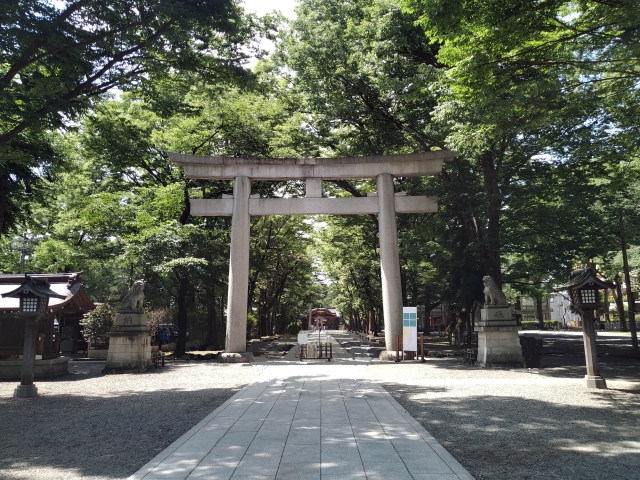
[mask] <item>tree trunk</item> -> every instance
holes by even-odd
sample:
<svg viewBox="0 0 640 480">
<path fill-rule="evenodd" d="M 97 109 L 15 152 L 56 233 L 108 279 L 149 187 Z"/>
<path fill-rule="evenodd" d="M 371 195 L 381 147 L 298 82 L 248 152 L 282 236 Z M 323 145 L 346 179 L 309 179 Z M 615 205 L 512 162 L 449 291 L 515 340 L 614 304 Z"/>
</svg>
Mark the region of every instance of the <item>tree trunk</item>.
<svg viewBox="0 0 640 480">
<path fill-rule="evenodd" d="M 207 334 L 205 344 L 210 345 L 215 348 L 214 344 L 215 334 L 215 295 L 208 294 L 207 309 Z"/>
<path fill-rule="evenodd" d="M 263 304 L 266 294 L 266 293 L 262 288 L 259 293 L 258 312 L 258 333 L 259 337 L 267 336 L 267 329 L 268 329 L 266 316 L 268 315 L 268 312 L 265 312 L 264 303 Z"/>
<path fill-rule="evenodd" d="M 465 308 L 464 317 L 464 323 L 467 334 L 466 341 L 466 345 L 471 345 L 473 336 L 472 320 L 471 320 L 473 308 L 475 302 L 472 300 L 467 303 Z"/>
<path fill-rule="evenodd" d="M 276 326 L 276 309 L 274 306 L 271 311 L 269 329 L 271 335 L 274 335 L 278 333 Z"/>
<path fill-rule="evenodd" d="M 621 282 L 619 275 L 615 275 L 614 280 L 615 290 L 611 290 L 616 304 L 616 308 L 618 313 L 618 317 L 620 324 L 620 331 L 623 332 L 629 331 L 627 330 L 626 320 L 623 299 L 622 295 Z"/>
<path fill-rule="evenodd" d="M 429 336 L 431 327 L 430 322 L 430 288 L 425 286 L 424 295 L 424 308 L 423 312 L 424 318 L 423 331 L 425 336 Z"/>
<path fill-rule="evenodd" d="M 604 292 L 604 311 L 605 323 L 610 324 L 609 301 L 609 289 L 605 289 Z"/>
<path fill-rule="evenodd" d="M 538 294 L 535 299 L 535 319 L 538 330 L 544 330 L 544 320 L 542 300 L 542 296 Z"/>
<path fill-rule="evenodd" d="M 180 217 L 179 222 L 181 225 L 185 225 L 189 222 L 190 218 L 190 203 L 189 184 L 189 180 L 185 180 L 183 192 L 183 197 L 184 205 L 183 210 Z"/>
<path fill-rule="evenodd" d="M 181 357 L 185 354 L 187 326 L 188 318 L 187 312 L 188 306 L 188 298 L 187 296 L 189 288 L 189 280 L 187 276 L 179 278 L 179 283 L 177 303 L 178 310 L 177 315 L 178 336 L 176 346 L 176 352 L 175 350 L 176 357 Z"/>
<path fill-rule="evenodd" d="M 479 304 L 477 302 L 473 302 L 473 307 L 472 307 L 470 319 L 471 323 L 471 329 L 472 333 L 474 331 L 476 318 L 477 310 Z"/>
<path fill-rule="evenodd" d="M 407 289 L 407 280 L 406 275 L 402 269 L 401 270 L 401 276 L 400 274 L 401 282 L 401 290 L 402 300 L 403 306 L 408 306 Z"/>
<path fill-rule="evenodd" d="M 0 174 L 0 238 L 1 238 L 5 228 L 6 213 L 8 209 L 8 204 L 10 196 L 9 189 L 10 174 L 6 171 L 2 171 Z"/>
<path fill-rule="evenodd" d="M 379 335 L 380 329 L 380 320 L 382 317 L 382 313 L 381 315 L 380 310 L 378 310 L 376 316 L 376 317 L 373 323 L 373 336 L 376 337 Z"/>
<path fill-rule="evenodd" d="M 484 266 L 488 275 L 490 275 L 498 285 L 502 284 L 501 279 L 500 256 L 500 215 L 502 204 L 502 195 L 500 191 L 498 175 L 493 152 L 487 151 L 480 156 L 480 161 L 482 168 L 485 191 L 487 198 L 488 215 L 487 216 L 487 233 L 484 256 Z"/>
<path fill-rule="evenodd" d="M 224 292 L 228 289 L 223 288 L 223 292 L 219 300 L 220 310 L 220 331 L 223 335 L 222 341 L 218 340 L 218 344 L 219 348 L 223 348 L 226 343 L 226 336 L 227 318 L 225 314 L 225 308 L 227 297 Z"/>
<path fill-rule="evenodd" d="M 637 335 L 634 312 L 635 302 L 631 285 L 629 269 L 627 257 L 626 238 L 625 240 L 623 214 L 621 209 L 619 212 L 619 230 L 621 245 L 626 288 L 627 299 L 628 303 L 629 327 L 631 334 L 632 352 L 635 356 L 639 353 L 639 349 Z"/>
</svg>

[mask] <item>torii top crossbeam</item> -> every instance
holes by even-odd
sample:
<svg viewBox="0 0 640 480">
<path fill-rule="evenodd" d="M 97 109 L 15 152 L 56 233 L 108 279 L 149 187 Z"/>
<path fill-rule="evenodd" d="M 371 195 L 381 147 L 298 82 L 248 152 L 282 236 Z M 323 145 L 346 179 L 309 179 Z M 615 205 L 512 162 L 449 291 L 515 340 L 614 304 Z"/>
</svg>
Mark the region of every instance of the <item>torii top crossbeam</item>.
<svg viewBox="0 0 640 480">
<path fill-rule="evenodd" d="M 287 180 L 317 178 L 329 180 L 348 179 L 373 178 L 385 173 L 397 177 L 425 176 L 438 175 L 442 169 L 443 161 L 451 160 L 455 156 L 454 152 L 447 150 L 394 155 L 328 158 L 289 158 L 275 159 L 271 158 L 223 157 L 169 153 L 171 160 L 184 168 L 186 176 L 192 179 L 205 179 L 228 180 L 243 176 L 256 180 Z"/>
</svg>

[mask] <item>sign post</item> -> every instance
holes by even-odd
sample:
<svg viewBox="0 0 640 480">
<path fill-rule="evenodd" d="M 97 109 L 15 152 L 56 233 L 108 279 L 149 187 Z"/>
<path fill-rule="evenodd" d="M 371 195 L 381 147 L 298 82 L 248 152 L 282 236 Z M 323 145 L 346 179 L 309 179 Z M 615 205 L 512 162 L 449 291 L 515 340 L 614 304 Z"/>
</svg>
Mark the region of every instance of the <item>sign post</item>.
<svg viewBox="0 0 640 480">
<path fill-rule="evenodd" d="M 417 307 L 403 307 L 403 350 L 406 351 L 417 352 Z"/>
</svg>

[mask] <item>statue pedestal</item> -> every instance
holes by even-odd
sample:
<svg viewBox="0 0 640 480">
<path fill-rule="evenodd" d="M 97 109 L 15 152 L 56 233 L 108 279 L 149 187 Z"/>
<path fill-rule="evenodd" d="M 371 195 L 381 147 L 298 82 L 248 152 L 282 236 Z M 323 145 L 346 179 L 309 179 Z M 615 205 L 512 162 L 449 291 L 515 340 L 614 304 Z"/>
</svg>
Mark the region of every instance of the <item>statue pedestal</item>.
<svg viewBox="0 0 640 480">
<path fill-rule="evenodd" d="M 494 366 L 507 366 L 524 367 L 524 361 L 520 344 L 517 323 L 512 318 L 511 307 L 495 306 L 485 306 L 481 311 L 481 320 L 477 322 L 474 330 L 478 333 L 478 353 L 477 362 L 481 367 Z"/>
<path fill-rule="evenodd" d="M 151 356 L 151 337 L 147 314 L 140 312 L 119 312 L 116 316 L 115 324 L 112 328 L 110 334 L 109 348 L 105 367 L 103 371 L 105 374 L 132 373 L 148 371 L 152 367 Z"/>
</svg>

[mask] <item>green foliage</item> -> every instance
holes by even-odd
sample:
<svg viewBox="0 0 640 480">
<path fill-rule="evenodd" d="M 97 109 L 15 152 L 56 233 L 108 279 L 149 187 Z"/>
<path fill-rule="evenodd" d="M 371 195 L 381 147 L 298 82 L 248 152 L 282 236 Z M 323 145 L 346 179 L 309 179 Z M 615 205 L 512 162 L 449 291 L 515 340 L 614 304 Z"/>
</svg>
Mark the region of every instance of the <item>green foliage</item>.
<svg viewBox="0 0 640 480">
<path fill-rule="evenodd" d="M 533 320 L 523 320 L 520 324 L 520 330 L 535 330 L 538 328 L 537 323 Z M 559 325 L 559 321 L 548 320 L 544 320 L 544 328 L 547 330 L 557 330 Z"/>
<path fill-rule="evenodd" d="M 290 324 L 287 329 L 287 332 L 291 335 L 297 335 L 299 332 L 301 328 L 299 325 L 295 324 Z"/>
<path fill-rule="evenodd" d="M 94 338 L 98 336 L 102 336 L 109 332 L 115 320 L 116 313 L 116 309 L 112 306 L 108 304 L 100 304 L 93 310 L 85 314 L 81 323 L 85 337 L 90 338 Z"/>
<path fill-rule="evenodd" d="M 254 312 L 251 311 L 247 313 L 247 332 L 248 338 L 256 338 L 254 337 L 260 338 L 258 334 L 257 328 L 258 324 L 258 318 Z"/>
<path fill-rule="evenodd" d="M 282 65 L 279 74 L 288 78 L 293 92 L 311 114 L 310 129 L 319 141 L 325 156 L 341 156 L 405 152 L 443 146 L 444 137 L 438 127 L 430 121 L 431 113 L 436 104 L 433 86 L 439 76 L 439 65 L 435 56 L 437 50 L 414 24 L 415 17 L 403 13 L 398 5 L 390 1 L 367 1 L 359 0 L 345 3 L 333 0 L 307 0 L 300 3 L 291 31 L 284 33 L 280 52 L 274 59 Z M 286 74 L 291 69 L 296 75 Z"/>
<path fill-rule="evenodd" d="M 0 123 L 0 236 L 28 218 L 33 201 L 42 201 L 42 190 L 61 164 L 61 155 L 54 146 L 57 142 L 54 132 L 73 127 L 73 122 L 113 88 L 150 93 L 172 72 L 198 72 L 201 78 L 223 83 L 247 76 L 239 64 L 248 54 L 239 46 L 250 41 L 260 28 L 269 28 L 250 17 L 244 17 L 239 7 L 230 0 L 195 2 L 184 0 L 103 1 L 93 2 L 67 0 L 58 2 L 31 0 L 6 0 L 0 6 L 0 109 L 3 113 Z M 120 154 L 133 144 L 131 136 L 123 135 L 108 145 Z M 131 153 L 140 149 L 130 148 L 119 164 L 131 160 Z"/>
<path fill-rule="evenodd" d="M 148 324 L 150 328 L 152 339 L 154 339 L 160 328 L 160 325 L 166 325 L 171 323 L 171 313 L 169 309 L 165 308 L 160 308 L 148 312 L 148 316 L 149 320 Z"/>
<path fill-rule="evenodd" d="M 299 313 L 305 310 L 305 302 L 311 301 L 315 279 L 309 250 L 313 244 L 310 235 L 313 227 L 296 216 L 274 216 L 255 219 L 252 223 L 253 238 L 251 244 L 251 253 L 249 287 L 249 294 L 257 306 L 258 322 L 258 333 L 262 336 L 272 334 L 275 326 L 277 333 L 285 331 L 286 325 L 296 320 Z"/>
<path fill-rule="evenodd" d="M 632 268 L 638 270 L 640 193 L 638 71 L 638 11 L 631 1 L 486 2 L 427 0 L 301 0 L 296 21 L 278 31 L 276 54 L 259 62 L 249 82 L 238 82 L 238 63 L 250 50 L 248 43 L 259 30 L 274 29 L 280 19 L 243 17 L 237 6 L 225 0 L 200 2 L 149 0 L 141 2 L 10 2 L 0 5 L 0 24 L 6 34 L 0 41 L 0 106 L 4 112 L 0 132 L 0 271 L 17 272 L 21 245 L 6 232 L 28 231 L 27 271 L 81 271 L 91 299 L 102 302 L 118 301 L 135 278 L 146 279 L 148 307 L 165 312 L 178 327 L 177 355 L 183 353 L 187 330 L 211 343 L 223 345 L 230 219 L 190 217 L 190 199 L 217 198 L 232 192 L 231 182 L 190 180 L 169 159 L 168 152 L 237 157 L 329 157 L 406 153 L 451 148 L 458 153 L 437 178 L 395 178 L 395 190 L 438 197 L 438 214 L 398 215 L 397 223 L 404 304 L 450 302 L 454 309 L 470 309 L 482 298 L 481 277 L 489 273 L 512 294 L 542 298 L 577 265 L 594 264 L 610 279 L 621 285 L 619 216 L 623 217 Z M 376 216 L 314 218 L 278 217 L 252 219 L 249 326 L 260 337 L 281 332 L 296 324 L 309 304 L 339 307 L 353 328 L 380 328 L 382 310 Z M 377 188 L 372 180 L 324 181 L 325 196 L 363 196 Z M 251 188 L 262 197 L 302 196 L 302 182 L 255 182 Z M 124 91 L 115 100 L 102 95 L 112 86 Z"/>
</svg>

